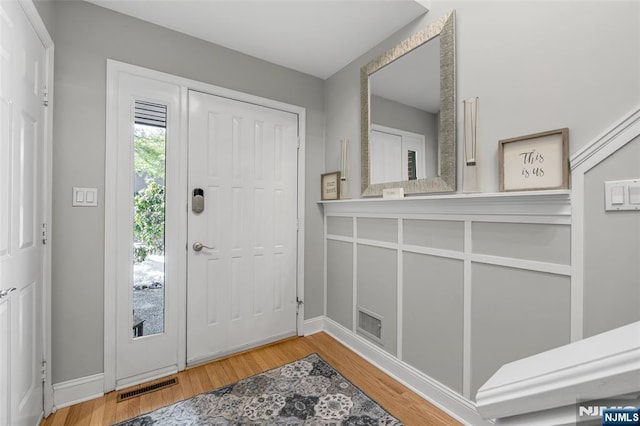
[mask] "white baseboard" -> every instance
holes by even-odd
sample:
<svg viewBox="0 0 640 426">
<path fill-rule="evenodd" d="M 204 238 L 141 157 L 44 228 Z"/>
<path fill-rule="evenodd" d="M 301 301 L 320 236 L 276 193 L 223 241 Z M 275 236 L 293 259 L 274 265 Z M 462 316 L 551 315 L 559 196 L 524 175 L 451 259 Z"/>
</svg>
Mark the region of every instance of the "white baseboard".
<svg viewBox="0 0 640 426">
<path fill-rule="evenodd" d="M 390 376 L 457 420 L 470 425 L 492 425 L 495 423 L 483 419 L 477 411 L 474 403 L 468 400 L 456 392 L 384 351 L 372 343 L 325 316 L 323 320 L 323 330 L 350 349 L 370 362 Z"/>
<path fill-rule="evenodd" d="M 323 331 L 324 327 L 324 319 L 323 315 L 318 317 L 312 318 L 304 321 L 303 336 L 307 336 Z"/>
<path fill-rule="evenodd" d="M 53 385 L 53 392 L 54 410 L 62 408 L 86 401 L 104 396 L 104 374 L 100 373 L 94 375 L 59 383 Z"/>
</svg>

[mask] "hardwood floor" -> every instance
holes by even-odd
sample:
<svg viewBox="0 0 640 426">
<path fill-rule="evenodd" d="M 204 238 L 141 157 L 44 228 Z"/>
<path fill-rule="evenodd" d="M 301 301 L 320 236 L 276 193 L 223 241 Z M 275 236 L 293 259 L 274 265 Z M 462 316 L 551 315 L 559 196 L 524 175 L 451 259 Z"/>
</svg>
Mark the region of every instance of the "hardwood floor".
<svg viewBox="0 0 640 426">
<path fill-rule="evenodd" d="M 344 376 L 406 425 L 460 425 L 455 420 L 348 349 L 325 333 L 319 333 L 306 337 L 295 338 L 235 355 L 225 359 L 201 365 L 178 373 L 179 384 L 165 389 L 136 397 L 120 403 L 116 402 L 117 392 L 111 392 L 100 398 L 60 409 L 45 420 L 43 426 L 84 425 L 110 425 L 216 388 L 295 360 L 316 352 Z M 141 385 L 126 390 L 139 388 Z"/>
</svg>

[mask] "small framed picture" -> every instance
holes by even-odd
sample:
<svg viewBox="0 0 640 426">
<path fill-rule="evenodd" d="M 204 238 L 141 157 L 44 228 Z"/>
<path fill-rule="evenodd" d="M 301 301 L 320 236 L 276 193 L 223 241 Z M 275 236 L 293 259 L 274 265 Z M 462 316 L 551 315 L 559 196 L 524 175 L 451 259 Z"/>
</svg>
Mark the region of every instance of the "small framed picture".
<svg viewBox="0 0 640 426">
<path fill-rule="evenodd" d="M 563 128 L 499 141 L 499 191 L 515 191 L 538 190 L 566 189 L 570 187 L 568 132 L 568 128 Z"/>
<path fill-rule="evenodd" d="M 340 200 L 340 172 L 339 171 L 335 172 L 326 173 L 321 175 L 321 200 Z"/>
</svg>

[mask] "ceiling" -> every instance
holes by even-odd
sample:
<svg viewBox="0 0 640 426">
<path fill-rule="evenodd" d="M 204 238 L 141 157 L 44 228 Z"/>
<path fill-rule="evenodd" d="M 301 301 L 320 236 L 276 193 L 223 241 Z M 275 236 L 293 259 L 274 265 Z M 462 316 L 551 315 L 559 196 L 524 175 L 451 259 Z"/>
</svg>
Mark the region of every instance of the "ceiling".
<svg viewBox="0 0 640 426">
<path fill-rule="evenodd" d="M 292 69 L 324 79 L 330 76 L 407 24 L 427 11 L 426 0 L 87 0 L 92 3 L 125 14 Z"/>
</svg>

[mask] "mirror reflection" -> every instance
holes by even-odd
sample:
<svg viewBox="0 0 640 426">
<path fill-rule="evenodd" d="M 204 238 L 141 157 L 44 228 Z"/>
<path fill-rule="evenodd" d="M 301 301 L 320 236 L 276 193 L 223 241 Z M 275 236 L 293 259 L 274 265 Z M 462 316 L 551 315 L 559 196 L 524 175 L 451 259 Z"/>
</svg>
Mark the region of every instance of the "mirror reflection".
<svg viewBox="0 0 640 426">
<path fill-rule="evenodd" d="M 369 76 L 370 93 L 370 161 L 371 165 L 370 180 L 372 184 L 430 178 L 438 176 L 438 137 L 440 106 L 440 38 L 436 37 Z"/>
<path fill-rule="evenodd" d="M 456 191 L 456 166 L 455 159 L 456 137 L 455 92 L 455 13 L 452 11 L 427 27 L 417 32 L 362 68 L 361 73 L 362 134 L 361 151 L 362 170 L 361 175 L 363 196 L 380 196 L 385 188 L 403 188 L 406 194 Z"/>
</svg>

